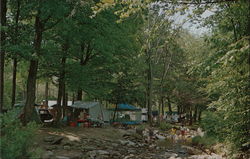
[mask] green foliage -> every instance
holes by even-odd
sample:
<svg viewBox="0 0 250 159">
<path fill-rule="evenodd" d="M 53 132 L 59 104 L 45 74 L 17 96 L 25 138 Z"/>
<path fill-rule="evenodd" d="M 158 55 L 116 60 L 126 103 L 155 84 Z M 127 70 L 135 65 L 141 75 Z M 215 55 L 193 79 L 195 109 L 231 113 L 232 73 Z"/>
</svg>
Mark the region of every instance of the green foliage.
<svg viewBox="0 0 250 159">
<path fill-rule="evenodd" d="M 223 56 L 217 59 L 217 63 L 220 67 L 213 69 L 213 70 L 210 76 L 212 80 L 208 82 L 207 89 L 210 94 L 218 93 L 219 94 L 218 98 L 211 103 L 210 106 L 214 106 L 218 108 L 218 110 L 224 114 L 224 120 L 228 123 L 227 128 L 228 132 L 225 138 L 232 143 L 233 147 L 240 150 L 244 150 L 249 148 L 249 139 L 248 135 L 250 130 L 246 128 L 250 125 L 249 114 L 249 107 L 247 106 L 249 102 L 249 94 L 246 89 L 249 89 L 249 68 L 248 64 L 249 44 L 249 37 L 245 37 L 235 43 L 232 43 L 227 49 Z"/>
<path fill-rule="evenodd" d="M 28 151 L 31 147 L 32 142 L 32 138 L 38 127 L 39 126 L 34 123 L 30 123 L 26 126 L 24 128 L 18 118 L 20 114 L 20 110 L 16 109 L 9 111 L 5 114 L 1 114 L 0 118 L 1 128 L 1 157 L 5 159 L 20 159 L 29 157 L 33 155 L 35 155 L 30 153 Z"/>
<path fill-rule="evenodd" d="M 218 142 L 216 138 L 212 137 L 204 136 L 205 137 L 198 136 L 194 136 L 196 137 L 192 138 L 192 145 L 206 148 L 210 148 Z"/>
<path fill-rule="evenodd" d="M 209 98 L 209 107 L 215 110 L 207 114 L 206 114 L 202 122 L 202 126 L 207 132 L 207 136 L 216 138 L 231 144 L 231 151 L 234 152 L 236 151 L 245 153 L 250 147 L 250 140 L 249 136 L 250 132 L 249 125 L 250 125 L 249 100 L 250 99 L 249 92 L 249 46 L 249 32 L 247 28 L 249 28 L 248 11 L 249 13 L 249 2 L 244 0 L 240 0 L 234 3 L 223 3 L 216 5 L 206 6 L 212 8 L 218 7 L 212 16 L 206 18 L 205 23 L 206 26 L 210 26 L 212 29 L 211 35 L 207 36 L 205 43 L 207 50 L 204 54 L 200 51 L 200 57 L 197 62 L 198 62 L 193 71 L 199 76 L 201 83 Z"/>
<path fill-rule="evenodd" d="M 148 125 L 142 124 L 141 124 L 137 126 L 136 129 L 143 130 L 148 127 L 146 126 Z"/>
<path fill-rule="evenodd" d="M 216 4 L 211 3 L 202 5 L 192 12 L 200 19 L 201 14 L 210 7 L 214 14 L 205 19 L 204 25 L 212 27 L 212 32 L 204 39 L 195 37 L 176 26 L 171 17 L 176 12 L 183 13 L 188 6 L 179 6 L 175 0 L 171 5 L 164 5 L 160 2 L 154 3 L 150 0 L 144 2 L 136 1 L 120 1 L 115 4 L 113 0 L 93 1 L 59 1 L 55 0 L 47 1 L 20 1 L 20 11 L 19 20 L 16 25 L 16 18 L 18 7 L 17 1 L 11 0 L 8 3 L 8 27 L 5 28 L 9 37 L 5 43 L 7 59 L 18 58 L 17 89 L 17 100 L 24 100 L 25 94 L 27 71 L 27 61 L 35 58 L 39 60 L 38 78 L 52 79 L 53 83 L 57 86 L 62 69 L 65 73 L 64 80 L 68 94 L 80 90 L 84 90 L 86 99 L 106 101 L 113 103 L 136 103 L 142 106 L 146 106 L 147 94 L 152 94 L 152 104 L 157 105 L 161 99 L 164 103 L 167 97 L 171 99 L 170 104 L 177 105 L 178 110 L 189 113 L 191 111 L 200 112 L 206 109 L 208 105 L 217 111 L 211 112 L 206 112 L 201 123 L 202 128 L 206 131 L 206 137 L 193 140 L 198 144 L 207 145 L 205 139 L 212 140 L 229 141 L 236 150 L 244 151 L 249 149 L 250 143 L 248 135 L 250 122 L 249 117 L 249 56 L 249 27 L 247 14 L 249 9 L 247 0 L 240 0 L 236 2 L 223 2 Z M 16 118 L 8 119 L 3 118 L 12 118 L 10 113 L 0 119 L 3 126 L 3 136 L 2 140 L 5 145 L 1 147 L 5 154 L 13 154 L 14 159 L 26 153 L 26 146 L 30 144 L 25 140 L 33 128 L 32 124 L 24 129 Z M 40 17 L 43 27 L 41 50 L 35 53 L 33 44 L 35 28 L 35 17 Z M 11 67 L 8 62 L 5 80 L 5 105 L 10 105 L 11 83 Z M 172 127 L 166 123 L 160 123 L 160 128 L 165 130 Z M 13 137 L 7 143 L 7 139 L 11 134 Z M 146 92 L 146 87 L 150 88 L 151 93 Z M 61 61 L 66 57 L 64 66 Z M 21 151 L 21 144 L 25 145 Z M 68 49 L 64 50 L 67 44 Z"/>
<path fill-rule="evenodd" d="M 225 139 L 225 135 L 228 133 L 226 128 L 226 124 L 224 120 L 223 119 L 223 114 L 221 114 L 214 112 L 206 111 L 205 113 L 204 111 L 203 117 L 200 123 L 201 126 L 204 131 L 205 131 L 207 137 L 208 136 L 217 139 L 221 141 L 223 141 Z"/>
<path fill-rule="evenodd" d="M 160 122 L 159 127 L 160 129 L 164 131 L 168 130 L 172 128 L 172 125 L 170 123 L 166 122 Z"/>
</svg>

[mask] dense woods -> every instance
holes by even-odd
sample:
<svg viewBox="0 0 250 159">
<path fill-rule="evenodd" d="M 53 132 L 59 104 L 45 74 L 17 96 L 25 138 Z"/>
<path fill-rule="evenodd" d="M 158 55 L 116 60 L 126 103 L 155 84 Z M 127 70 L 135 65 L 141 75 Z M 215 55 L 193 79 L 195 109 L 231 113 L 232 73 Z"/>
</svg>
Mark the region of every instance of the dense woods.
<svg viewBox="0 0 250 159">
<path fill-rule="evenodd" d="M 33 126 L 31 122 L 35 120 L 35 104 L 39 104 L 44 100 L 47 106 L 49 100 L 56 100 L 56 125 L 60 125 L 65 115 L 68 101 L 98 101 L 107 106 L 122 103 L 129 103 L 142 108 L 147 108 L 148 124 L 153 125 L 152 111 L 158 111 L 159 115 L 157 121 L 158 125 L 163 122 L 162 118 L 167 112 L 187 115 L 185 122 L 181 117 L 179 122 L 188 125 L 199 125 L 205 130 L 206 135 L 221 143 L 228 143 L 232 155 L 237 152 L 244 155 L 249 154 L 250 142 L 250 121 L 249 66 L 250 62 L 249 55 L 250 26 L 249 15 L 250 5 L 248 0 L 212 1 L 203 1 L 199 0 L 185 1 L 166 0 L 158 1 L 150 0 L 146 1 L 80 0 L 1 0 L 1 43 L 0 66 L 0 96 L 1 128 L 4 128 L 8 117 L 4 117 L 4 113 L 14 110 L 16 104 L 24 103 L 23 114 L 20 120 L 24 126 L 33 131 Z M 202 34 L 195 34 L 195 27 L 204 28 Z M 1 135 L 7 135 L 11 129 L 2 129 Z M 190 29 L 186 27 L 186 23 L 195 25 Z"/>
</svg>

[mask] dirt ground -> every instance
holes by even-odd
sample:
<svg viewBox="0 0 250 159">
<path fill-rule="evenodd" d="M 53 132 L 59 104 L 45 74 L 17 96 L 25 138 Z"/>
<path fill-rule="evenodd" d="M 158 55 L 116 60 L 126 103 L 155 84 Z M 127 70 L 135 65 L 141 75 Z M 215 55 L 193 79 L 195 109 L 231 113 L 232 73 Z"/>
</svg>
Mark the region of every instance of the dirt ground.
<svg viewBox="0 0 250 159">
<path fill-rule="evenodd" d="M 99 128 L 66 127 L 61 128 L 41 128 L 37 133 L 34 140 L 34 148 L 39 149 L 40 151 L 40 158 L 45 159 L 108 159 L 112 158 L 133 159 L 163 159 L 167 158 L 174 159 L 180 159 L 184 158 L 197 159 L 207 158 L 211 157 L 220 159 L 220 156 L 214 156 L 210 154 L 205 154 L 201 151 L 188 146 L 188 144 L 178 142 L 174 142 L 174 143 L 166 138 L 162 139 L 152 138 L 154 139 L 137 134 L 135 129 L 120 129 L 111 127 Z"/>
<path fill-rule="evenodd" d="M 75 141 L 80 140 L 82 137 L 87 138 L 109 139 L 118 139 L 122 138 L 122 132 L 126 132 L 120 129 L 116 129 L 112 127 L 102 128 L 92 128 L 74 127 L 64 127 L 62 128 L 42 128 L 37 132 L 38 142 L 39 140 L 41 141 L 43 137 L 45 137 L 49 135 L 61 136 L 67 138 L 68 140 Z"/>
</svg>

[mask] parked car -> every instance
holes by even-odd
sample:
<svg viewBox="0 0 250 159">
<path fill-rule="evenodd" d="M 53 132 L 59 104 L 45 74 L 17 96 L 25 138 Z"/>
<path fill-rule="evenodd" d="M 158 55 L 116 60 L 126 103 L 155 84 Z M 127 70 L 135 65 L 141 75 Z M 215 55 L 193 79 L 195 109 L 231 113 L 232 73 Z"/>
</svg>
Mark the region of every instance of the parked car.
<svg viewBox="0 0 250 159">
<path fill-rule="evenodd" d="M 49 109 L 42 109 L 38 107 L 41 106 L 37 104 L 33 105 L 35 106 L 35 112 L 38 114 L 36 115 L 40 117 L 36 118 L 38 122 L 49 123 L 53 122 L 53 115 L 51 115 L 51 113 L 47 110 Z M 15 104 L 15 108 L 17 109 L 17 115 L 20 120 L 23 120 L 24 118 L 24 103 L 18 103 L 20 104 Z M 40 118 L 40 122 L 39 119 L 39 118 Z"/>
<path fill-rule="evenodd" d="M 39 109 L 38 111 L 40 118 L 43 123 L 49 123 L 53 122 L 53 115 L 51 115 L 48 109 Z"/>
</svg>

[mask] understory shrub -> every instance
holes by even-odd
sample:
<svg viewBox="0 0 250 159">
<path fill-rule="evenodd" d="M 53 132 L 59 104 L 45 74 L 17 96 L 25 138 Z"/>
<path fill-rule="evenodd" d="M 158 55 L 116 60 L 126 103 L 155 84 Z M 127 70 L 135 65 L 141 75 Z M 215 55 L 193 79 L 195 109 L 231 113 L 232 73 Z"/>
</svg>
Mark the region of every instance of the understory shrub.
<svg viewBox="0 0 250 159">
<path fill-rule="evenodd" d="M 226 136 L 228 133 L 227 126 L 225 120 L 223 119 L 223 115 L 215 112 L 204 112 L 204 116 L 201 121 L 200 124 L 200 125 L 205 132 L 206 136 L 209 137 L 214 138 L 220 141 L 221 142 L 225 140 Z"/>
<path fill-rule="evenodd" d="M 171 129 L 172 127 L 173 126 L 169 123 L 165 122 L 161 122 L 159 126 L 160 129 L 164 131 L 167 130 Z"/>
<path fill-rule="evenodd" d="M 15 109 L 3 114 L 2 113 L 0 117 L 1 131 L 1 136 L 0 143 L 1 155 L 2 159 L 26 159 L 30 157 L 34 154 L 31 154 L 27 151 L 31 148 L 32 140 L 33 136 L 34 138 L 34 134 L 38 128 L 37 124 L 33 122 L 30 122 L 27 126 L 23 126 L 18 118 L 20 111 L 21 110 Z"/>
<path fill-rule="evenodd" d="M 213 137 L 206 136 L 200 137 L 202 136 L 194 136 L 196 137 L 192 138 L 192 145 L 201 147 L 210 148 L 217 143 L 217 139 Z"/>
<path fill-rule="evenodd" d="M 136 133 L 142 136 L 143 134 L 144 129 L 145 131 L 146 126 L 142 124 L 136 127 Z"/>
</svg>

